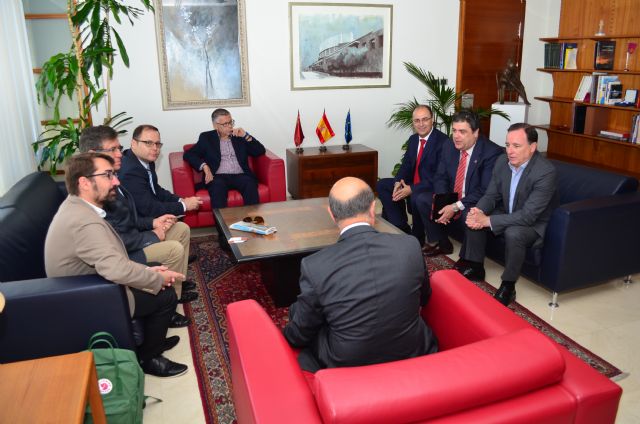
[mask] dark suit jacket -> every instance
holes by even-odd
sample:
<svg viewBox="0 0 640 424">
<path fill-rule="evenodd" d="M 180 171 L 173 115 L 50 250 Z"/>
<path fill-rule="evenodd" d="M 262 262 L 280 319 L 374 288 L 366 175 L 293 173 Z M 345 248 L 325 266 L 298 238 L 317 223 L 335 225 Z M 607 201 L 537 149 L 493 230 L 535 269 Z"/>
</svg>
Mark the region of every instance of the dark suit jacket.
<svg viewBox="0 0 640 424">
<path fill-rule="evenodd" d="M 554 166 L 537 152 L 535 152 L 524 171 L 517 185 L 512 213 L 508 213 L 511 176 L 511 170 L 508 165 L 508 160 L 506 155 L 499 157 L 496 162 L 491 180 L 485 194 L 478 202 L 476 206 L 490 216 L 492 232 L 500 235 L 507 227 L 515 225 L 532 227 L 540 237 L 543 237 L 552 211 L 555 207 L 556 187 L 556 172 Z"/>
<path fill-rule="evenodd" d="M 402 160 L 401 166 L 395 178 L 396 183 L 402 179 L 407 184 L 411 186 L 413 192 L 424 191 L 433 191 L 433 179 L 436 174 L 442 147 L 449 139 L 444 133 L 434 128 L 430 134 L 422 154 L 422 158 L 419 167 L 419 173 L 421 181 L 414 187 L 413 180 L 418 151 L 420 143 L 418 134 L 413 134 L 408 141 L 408 146 Z"/>
<path fill-rule="evenodd" d="M 134 200 L 129 192 L 124 187 L 120 187 L 116 190 L 117 194 L 116 201 L 111 204 L 105 205 L 104 209 L 107 214 L 105 218 L 116 231 L 122 240 L 129 255 L 130 259 L 140 263 L 146 263 L 146 257 L 142 249 L 161 240 L 151 231 L 153 228 L 153 218 L 149 217 L 139 217 L 137 211 Z"/>
<path fill-rule="evenodd" d="M 196 170 L 200 170 L 201 165 L 206 162 L 214 175 L 220 165 L 221 159 L 220 140 L 216 130 L 201 133 L 197 142 L 193 147 L 184 153 L 183 158 L 186 161 Z M 256 157 L 265 154 L 265 148 L 256 138 L 252 136 L 252 141 L 248 142 L 244 138 L 231 136 L 231 140 L 238 162 L 245 174 L 249 175 L 256 178 L 252 171 L 250 170 L 248 162 L 248 156 L 252 156 Z"/>
<path fill-rule="evenodd" d="M 489 184 L 496 159 L 503 153 L 503 149 L 484 136 L 480 135 L 476 143 L 471 156 L 467 158 L 469 162 L 467 173 L 465 177 L 465 197 L 461 199 L 466 209 L 475 206 L 478 201 L 484 194 Z M 460 151 L 456 149 L 454 144 L 450 139 L 442 146 L 441 158 L 436 175 L 434 179 L 434 193 L 448 193 L 454 191 L 455 179 L 460 157 Z"/>
<path fill-rule="evenodd" d="M 284 335 L 291 345 L 298 347 L 310 347 L 322 367 L 358 366 L 410 358 L 437 351 L 437 343 L 430 330 L 420 316 L 421 303 L 425 305 L 431 292 L 427 271 L 417 240 L 411 236 L 380 233 L 370 226 L 357 226 L 346 231 L 336 243 L 302 260 L 300 284 L 301 292 L 297 300 L 291 307 L 291 320 L 284 329 Z"/>
<path fill-rule="evenodd" d="M 118 174 L 121 185 L 125 187 L 133 197 L 139 215 L 145 217 L 155 218 L 165 214 L 179 215 L 184 214 L 184 209 L 183 204 L 179 201 L 179 197 L 159 186 L 154 162 L 149 164 L 152 176 L 155 193 L 154 195 L 150 185 L 147 171 L 132 151 L 128 149 L 123 152 L 121 168 Z"/>
</svg>

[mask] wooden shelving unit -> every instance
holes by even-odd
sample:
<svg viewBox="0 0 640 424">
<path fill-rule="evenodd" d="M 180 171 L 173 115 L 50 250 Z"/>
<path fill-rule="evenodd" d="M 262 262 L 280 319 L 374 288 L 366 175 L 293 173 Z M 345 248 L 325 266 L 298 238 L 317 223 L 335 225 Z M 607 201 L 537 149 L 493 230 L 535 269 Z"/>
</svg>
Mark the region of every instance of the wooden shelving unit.
<svg viewBox="0 0 640 424">
<path fill-rule="evenodd" d="M 586 106 L 590 116 L 596 118 L 601 129 L 630 133 L 633 116 L 640 113 L 640 108 L 579 102 L 574 100 L 575 94 L 583 76 L 594 72 L 594 56 L 596 40 L 616 40 L 616 45 L 613 70 L 604 71 L 611 75 L 617 75 L 622 83 L 624 89 L 640 89 L 640 47 L 631 55 L 628 65 L 629 70 L 625 72 L 627 44 L 633 42 L 640 46 L 640 35 L 637 24 L 640 20 L 640 11 L 637 0 L 562 0 L 561 12 L 558 37 L 539 38 L 541 42 L 573 42 L 578 44 L 577 69 L 560 69 L 538 68 L 538 71 L 549 73 L 553 77 L 554 88 L 551 96 L 536 97 L 536 99 L 548 103 L 551 111 L 550 123 L 535 126 L 546 131 L 548 135 L 548 144 L 547 157 L 589 165 L 630 175 L 640 179 L 640 145 L 600 137 L 594 134 L 579 134 L 572 132 L 574 109 L 578 106 Z M 603 20 L 605 36 L 595 36 L 600 20 Z"/>
</svg>

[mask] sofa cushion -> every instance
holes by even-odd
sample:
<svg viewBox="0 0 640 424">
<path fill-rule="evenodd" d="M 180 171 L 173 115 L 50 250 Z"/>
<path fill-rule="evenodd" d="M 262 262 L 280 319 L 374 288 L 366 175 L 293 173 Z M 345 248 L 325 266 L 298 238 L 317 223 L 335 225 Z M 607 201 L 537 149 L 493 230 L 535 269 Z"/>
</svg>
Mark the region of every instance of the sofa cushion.
<svg viewBox="0 0 640 424">
<path fill-rule="evenodd" d="M 416 422 L 515 397 L 561 381 L 565 368 L 564 359 L 555 344 L 540 332 L 530 328 L 525 328 L 514 332 L 427 356 L 389 363 L 360 367 L 327 369 L 316 372 L 315 391 L 317 405 L 324 423 L 363 423 Z M 521 359 L 527 358 L 525 365 Z"/>
</svg>

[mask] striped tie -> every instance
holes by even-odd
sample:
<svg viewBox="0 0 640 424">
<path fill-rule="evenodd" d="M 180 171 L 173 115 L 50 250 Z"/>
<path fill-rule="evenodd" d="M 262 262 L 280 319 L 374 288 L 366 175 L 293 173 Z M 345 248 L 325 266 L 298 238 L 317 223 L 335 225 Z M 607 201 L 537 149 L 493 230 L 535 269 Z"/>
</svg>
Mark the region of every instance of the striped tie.
<svg viewBox="0 0 640 424">
<path fill-rule="evenodd" d="M 454 186 L 454 190 L 458 195 L 458 200 L 462 199 L 462 194 L 464 182 L 466 166 L 468 153 L 465 151 L 461 151 L 460 158 L 456 174 Z"/>
</svg>

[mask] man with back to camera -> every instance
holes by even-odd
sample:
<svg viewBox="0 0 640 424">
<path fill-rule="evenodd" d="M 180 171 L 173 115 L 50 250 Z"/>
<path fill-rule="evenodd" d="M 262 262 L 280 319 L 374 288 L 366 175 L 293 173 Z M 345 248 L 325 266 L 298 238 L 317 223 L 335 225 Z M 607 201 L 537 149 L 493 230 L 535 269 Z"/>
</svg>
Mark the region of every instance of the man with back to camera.
<svg viewBox="0 0 640 424">
<path fill-rule="evenodd" d="M 265 148 L 260 142 L 242 128 L 234 126 L 235 122 L 227 109 L 215 109 L 211 115 L 214 130 L 201 133 L 197 142 L 193 147 L 184 153 L 183 158 L 195 169 L 203 172 L 205 185 L 210 195 L 212 209 L 227 207 L 227 198 L 229 189 L 236 189 L 241 193 L 244 205 L 251 205 L 259 203 L 258 186 L 257 178 L 249 167 L 248 156 L 257 157 L 265 154 Z"/>
<path fill-rule="evenodd" d="M 496 160 L 503 152 L 499 146 L 479 133 L 480 122 L 478 115 L 470 111 L 462 110 L 452 116 L 452 143 L 448 142 L 444 144 L 441 154 L 441 158 L 434 181 L 434 194 L 458 192 L 458 200 L 437 211 L 433 210 L 433 194 L 425 191 L 419 195 L 416 201 L 419 213 L 425 223 L 427 242 L 422 250 L 426 256 L 435 256 L 441 254 L 452 254 L 453 246 L 448 237 L 448 232 L 454 227 L 459 227 L 464 231 L 466 215 L 470 208 L 474 206 L 485 192 L 491 178 L 493 168 Z M 434 221 L 429 216 L 433 214 L 440 214 L 440 218 Z M 460 252 L 462 256 L 466 244 L 463 242 Z"/>
<path fill-rule="evenodd" d="M 554 166 L 537 152 L 538 133 L 534 128 L 524 123 L 514 123 L 508 129 L 506 140 L 506 155 L 501 157 L 496 161 L 491 180 L 485 194 L 469 212 L 466 221 L 467 228 L 465 234 L 467 246 L 463 259 L 467 262 L 457 269 L 467 278 L 483 280 L 485 276 L 484 263 L 487 233 L 490 231 L 497 235 L 505 235 L 505 269 L 501 277 L 502 283 L 494 297 L 505 306 L 514 301 L 516 296 L 515 285 L 523 264 L 527 248 L 542 243 L 548 221 L 553 210 L 556 190 L 556 172 Z"/>
<path fill-rule="evenodd" d="M 185 223 L 177 221 L 176 215 L 166 214 L 156 218 L 138 216 L 134 201 L 131 194 L 123 187 L 116 187 L 116 200 L 105 205 L 106 219 L 118 233 L 126 248 L 130 259 L 143 264 L 152 263 L 159 263 L 186 276 L 187 272 L 190 242 L 190 229 Z M 117 174 L 121 168 L 122 146 L 119 141 L 117 132 L 109 126 L 100 125 L 86 128 L 82 131 L 79 142 L 79 150 L 84 153 L 89 152 L 104 153 L 114 159 L 114 168 Z M 188 281 L 179 282 L 174 286 L 179 299 L 179 303 L 184 303 L 195 299 L 198 295 L 189 291 L 195 289 L 195 283 Z M 176 311 L 172 317 L 170 327 L 174 328 L 185 327 L 191 321 Z"/>
<path fill-rule="evenodd" d="M 100 153 L 83 153 L 69 158 L 66 174 L 66 186 L 69 193 L 51 222 L 45 242 L 45 265 L 47 276 L 52 277 L 98 274 L 111 282 L 125 286 L 132 318 L 144 318 L 144 340 L 137 350 L 138 358 L 145 373 L 161 377 L 171 377 L 185 374 L 188 366 L 171 361 L 163 356 L 163 352 L 174 347 L 179 341 L 178 337 L 166 338 L 167 330 L 178 299 L 171 284 L 185 276 L 161 266 L 148 267 L 128 259 L 125 247 L 117 233 L 105 219 L 105 205 L 115 200 L 119 182 L 115 174 L 114 161 L 111 157 Z"/>
<path fill-rule="evenodd" d="M 290 320 L 284 329 L 284 336 L 293 347 L 302 348 L 297 360 L 303 369 L 312 372 L 325 368 L 367 365 L 415 357 L 437 351 L 437 340 L 420 316 L 420 310 L 427 302 L 432 292 L 420 247 L 414 238 L 406 235 L 380 233 L 372 227 L 375 221 L 375 200 L 371 188 L 362 180 L 347 176 L 335 183 L 329 194 L 329 213 L 340 229 L 340 236 L 337 243 L 303 259 L 301 264 L 300 293 L 295 303 L 291 305 L 289 313 Z"/>
<path fill-rule="evenodd" d="M 415 133 L 408 139 L 408 146 L 402 160 L 401 166 L 395 178 L 384 178 L 379 180 L 376 186 L 377 192 L 383 207 L 382 216 L 395 226 L 408 234 L 413 234 L 422 246 L 425 239 L 424 225 L 421 217 L 417 210 L 416 199 L 421 192 L 433 192 L 433 179 L 436 173 L 440 157 L 442 146 L 448 141 L 448 137 L 437 129 L 433 128 L 433 113 L 430 107 L 425 105 L 419 105 L 413 111 L 412 120 Z M 413 227 L 408 226 L 407 208 L 412 214 Z"/>
</svg>

